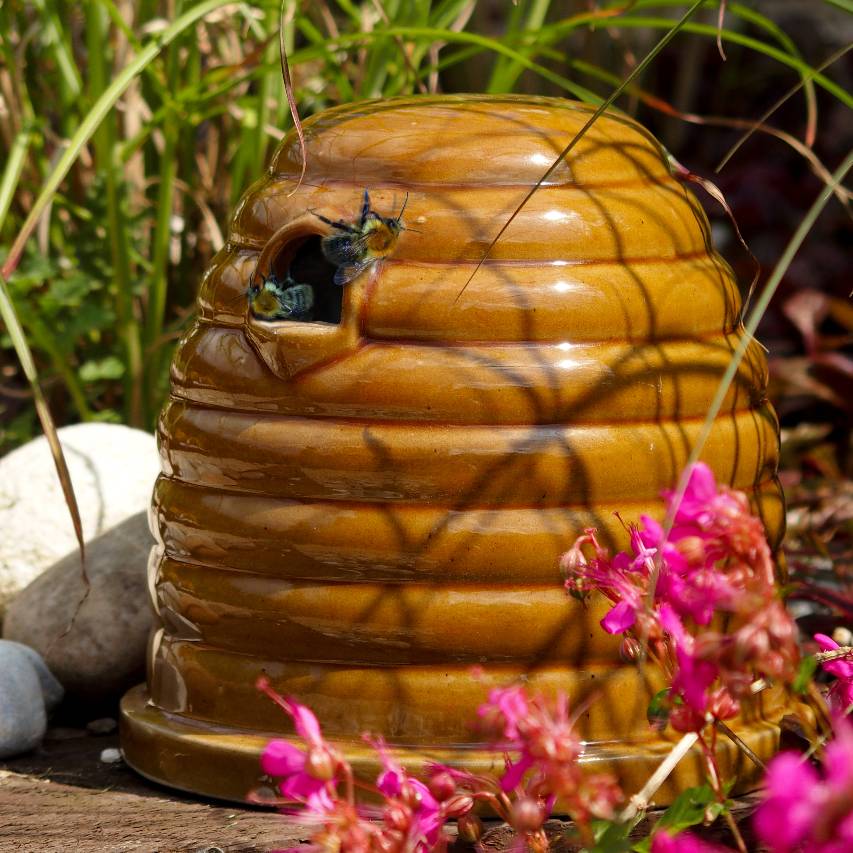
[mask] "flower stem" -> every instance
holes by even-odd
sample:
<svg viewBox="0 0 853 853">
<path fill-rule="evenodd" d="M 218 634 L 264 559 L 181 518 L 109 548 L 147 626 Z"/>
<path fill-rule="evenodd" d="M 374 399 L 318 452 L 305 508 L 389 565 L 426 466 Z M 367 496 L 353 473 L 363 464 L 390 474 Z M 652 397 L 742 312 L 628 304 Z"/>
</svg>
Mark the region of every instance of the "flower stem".
<svg viewBox="0 0 853 853">
<path fill-rule="evenodd" d="M 765 770 L 765 765 L 750 747 L 732 730 L 722 721 L 717 721 L 717 725 L 722 733 L 735 743 L 747 757 L 761 769 Z"/>
<path fill-rule="evenodd" d="M 645 810 L 649 806 L 649 801 L 669 776 L 680 761 L 695 744 L 699 738 L 698 732 L 689 732 L 676 744 L 664 760 L 658 767 L 640 792 L 631 797 L 629 803 L 619 816 L 618 821 L 623 824 L 634 818 L 638 812 Z"/>
<path fill-rule="evenodd" d="M 748 853 L 744 840 L 736 823 L 726 805 L 726 796 L 723 790 L 716 760 L 716 738 L 717 730 L 716 726 L 711 729 L 712 741 L 710 745 L 700 738 L 700 742 L 704 750 L 708 772 L 708 779 L 717 800 L 723 809 L 722 814 L 734 838 L 740 853 Z"/>
</svg>

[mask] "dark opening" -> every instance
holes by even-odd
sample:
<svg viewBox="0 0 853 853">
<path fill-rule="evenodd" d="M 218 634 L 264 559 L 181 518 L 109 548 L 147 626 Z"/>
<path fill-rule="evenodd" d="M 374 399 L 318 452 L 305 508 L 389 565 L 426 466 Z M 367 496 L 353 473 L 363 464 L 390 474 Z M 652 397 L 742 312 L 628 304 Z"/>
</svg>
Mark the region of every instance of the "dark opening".
<svg viewBox="0 0 853 853">
<path fill-rule="evenodd" d="M 320 235 L 314 235 L 309 237 L 299 244 L 294 254 L 293 245 L 283 246 L 273 259 L 270 266 L 278 279 L 284 280 L 288 275 L 294 282 L 312 285 L 314 293 L 314 307 L 309 321 L 336 324 L 341 322 L 343 287 L 335 284 L 333 279 L 337 268 L 326 259 L 322 252 Z"/>
</svg>

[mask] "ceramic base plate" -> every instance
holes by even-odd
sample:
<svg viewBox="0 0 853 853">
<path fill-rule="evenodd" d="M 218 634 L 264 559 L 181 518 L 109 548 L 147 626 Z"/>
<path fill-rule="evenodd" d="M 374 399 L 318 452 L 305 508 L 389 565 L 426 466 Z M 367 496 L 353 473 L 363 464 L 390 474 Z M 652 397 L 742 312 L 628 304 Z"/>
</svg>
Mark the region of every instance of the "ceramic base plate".
<svg viewBox="0 0 853 853">
<path fill-rule="evenodd" d="M 250 791 L 269 789 L 269 781 L 261 775 L 259 761 L 264 745 L 279 733 L 264 734 L 222 727 L 165 712 L 150 704 L 145 687 L 141 685 L 126 693 L 121 706 L 122 745 L 127 763 L 147 778 L 170 787 L 206 796 L 244 803 Z M 614 744 L 612 749 L 599 746 L 587 752 L 583 760 L 592 772 L 611 771 L 619 776 L 628 795 L 638 792 L 674 744 L 652 738 L 651 731 L 648 743 Z M 501 763 L 494 753 L 462 745 L 435 749 L 396 747 L 392 751 L 406 767 L 417 770 L 426 761 L 444 762 L 475 772 L 500 772 Z M 718 745 L 718 762 L 723 778 L 738 777 L 732 793 L 742 793 L 756 786 L 761 771 L 728 740 L 721 735 Z M 654 805 L 668 805 L 683 789 L 704 783 L 701 755 L 695 748 L 682 761 L 654 797 Z M 747 728 L 739 727 L 739 735 L 760 758 L 767 759 L 778 749 L 779 727 L 769 723 L 761 722 Z M 357 776 L 367 781 L 375 779 L 379 768 L 375 753 L 362 742 L 337 743 L 351 763 Z"/>
</svg>

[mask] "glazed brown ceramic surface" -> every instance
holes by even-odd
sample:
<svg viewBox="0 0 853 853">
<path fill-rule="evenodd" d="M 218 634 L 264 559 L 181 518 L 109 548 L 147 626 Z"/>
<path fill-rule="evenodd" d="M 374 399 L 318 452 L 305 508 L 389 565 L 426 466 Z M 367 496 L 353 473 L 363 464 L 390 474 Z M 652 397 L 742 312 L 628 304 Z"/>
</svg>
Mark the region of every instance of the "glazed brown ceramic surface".
<svg viewBox="0 0 853 853">
<path fill-rule="evenodd" d="M 489 763 L 469 725 L 488 687 L 521 679 L 548 690 L 567 689 L 575 705 L 592 699 L 580 722 L 590 758 L 617 768 L 629 788 L 638 788 L 670 744 L 648 728 L 645 712 L 656 678 L 620 661 L 618 641 L 596 624 L 608 608 L 600 602 L 586 610 L 564 594 L 557 560 L 584 528 L 595 525 L 611 546 L 624 545 L 626 534 L 614 511 L 630 522 L 642 512 L 662 516 L 661 490 L 672 485 L 684 464 L 735 344 L 740 300 L 731 272 L 710 245 L 708 223 L 695 198 L 671 176 L 660 147 L 640 126 L 614 115 L 598 121 L 515 219 L 463 293 L 463 287 L 502 224 L 589 116 L 589 108 L 562 100 L 470 96 L 372 102 L 331 110 L 306 122 L 308 169 L 298 189 L 299 149 L 289 135 L 265 175 L 239 203 L 228 240 L 202 282 L 198 319 L 180 345 L 160 429 L 162 470 L 150 520 L 160 543 L 151 560 L 151 593 L 162 627 L 152 637 L 148 685 L 125 698 L 124 747 L 131 764 L 155 779 L 208 794 L 240 799 L 258 780 L 258 752 L 268 737 L 290 731 L 286 717 L 253 687 L 258 675 L 315 708 L 328 735 L 341 741 L 360 769 L 370 772 L 369 754 L 358 743 L 362 732 L 382 733 L 411 762 L 433 755 L 481 769 Z M 408 192 L 404 229 L 393 254 L 345 286 L 341 324 L 258 321 L 247 314 L 249 276 L 287 261 L 310 236 L 330 233 L 320 218 L 355 220 L 365 187 L 377 212 L 395 216 Z M 776 477 L 777 423 L 766 399 L 766 360 L 752 344 L 702 454 L 720 480 L 753 494 L 775 546 L 781 534 L 783 502 Z M 768 690 L 734 726 L 759 755 L 773 750 L 781 699 Z M 661 795 L 664 800 L 701 777 L 697 759 L 684 763 Z M 723 743 L 720 762 L 733 771 L 737 753 Z"/>
</svg>

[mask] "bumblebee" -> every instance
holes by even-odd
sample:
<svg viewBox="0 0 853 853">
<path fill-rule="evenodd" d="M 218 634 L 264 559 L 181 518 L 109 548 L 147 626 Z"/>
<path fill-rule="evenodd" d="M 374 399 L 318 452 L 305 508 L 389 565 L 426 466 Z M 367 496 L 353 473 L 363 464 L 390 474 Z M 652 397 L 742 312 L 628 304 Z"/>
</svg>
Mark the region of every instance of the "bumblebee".
<svg viewBox="0 0 853 853">
<path fill-rule="evenodd" d="M 248 291 L 248 302 L 253 316 L 257 319 L 268 321 L 286 320 L 303 321 L 310 320 L 314 302 L 314 293 L 312 285 L 296 282 L 288 276 L 282 283 L 275 275 L 260 276 L 260 284 L 253 278 Z"/>
<path fill-rule="evenodd" d="M 322 251 L 327 260 L 337 267 L 334 277 L 335 284 L 343 286 L 352 281 L 374 262 L 387 257 L 392 253 L 400 233 L 405 228 L 402 219 L 408 198 L 408 193 L 399 214 L 395 217 L 384 217 L 371 208 L 369 194 L 365 188 L 359 220 L 353 224 L 342 221 L 335 221 L 315 213 L 318 218 L 339 232 L 324 237 L 321 242 Z"/>
</svg>

